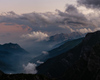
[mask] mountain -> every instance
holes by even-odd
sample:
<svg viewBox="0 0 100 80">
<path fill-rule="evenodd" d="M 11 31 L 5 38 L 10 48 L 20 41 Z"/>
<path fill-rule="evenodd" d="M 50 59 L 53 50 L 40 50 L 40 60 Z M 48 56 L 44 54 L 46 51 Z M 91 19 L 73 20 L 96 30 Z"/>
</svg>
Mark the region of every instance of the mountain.
<svg viewBox="0 0 100 80">
<path fill-rule="evenodd" d="M 62 53 L 63 53 L 73 48 L 80 43 L 81 43 L 84 38 L 78 38 L 80 39 L 75 39 L 67 42 L 57 48 L 54 49 L 48 52 L 51 53 L 49 55 L 50 57 L 48 58 L 51 58 L 61 54 Z"/>
<path fill-rule="evenodd" d="M 25 60 L 24 61 L 25 55 L 28 55 L 29 53 L 18 45 L 19 44 L 9 43 L 5 43 L 7 44 L 0 45 L 0 70 L 1 70 L 8 73 L 12 71 L 15 72 L 16 72 L 16 69 L 18 72 L 17 68 L 18 70 L 19 66 L 22 66 L 21 62 L 22 63 L 23 62 L 24 64 Z M 27 57 L 26 60 L 27 62 Z"/>
<path fill-rule="evenodd" d="M 59 55 L 48 60 L 43 64 L 41 64 L 41 65 L 37 67 L 38 73 L 39 74 L 44 74 L 50 77 L 54 78 L 58 78 L 60 80 L 76 80 L 74 79 L 81 80 L 99 80 L 100 76 L 99 78 L 100 63 L 100 59 L 99 55 L 100 51 L 100 31 L 99 31 L 92 33 L 88 33 L 81 43 L 72 49 L 66 52 Z M 98 78 L 96 79 L 93 78 Z"/>
<path fill-rule="evenodd" d="M 42 41 L 34 41 L 34 40 L 27 41 L 27 42 L 24 47 L 25 49 L 28 50 L 28 52 L 30 52 L 30 53 L 34 53 L 35 56 L 39 56 L 40 54 L 42 54 L 42 51 L 49 51 L 60 46 L 60 45 L 64 44 L 65 42 L 73 40 L 73 39 L 77 39 L 83 37 L 86 34 L 78 33 L 78 32 L 74 32 L 69 34 L 61 33 L 61 34 L 57 34 L 55 35 L 53 34 L 53 36 L 48 37 L 48 39 Z M 64 39 L 63 36 L 64 36 Z M 65 35 L 65 36 L 64 36 Z M 58 37 L 57 36 L 58 36 Z M 57 38 L 56 38 L 57 37 Z"/>
<path fill-rule="evenodd" d="M 79 32 L 73 32 L 68 34 L 66 33 L 62 33 L 54 35 L 49 38 L 48 42 L 63 42 L 63 41 L 75 39 L 80 38 L 85 36 L 86 35 Z"/>
<path fill-rule="evenodd" d="M 26 51 L 17 44 L 11 43 L 5 43 L 7 44 L 0 45 L 0 51 L 6 51 L 12 53 L 29 53 Z"/>
<path fill-rule="evenodd" d="M 48 59 L 56 56 L 61 54 L 62 53 L 63 53 L 71 49 L 80 43 L 82 43 L 80 42 L 84 39 L 83 38 L 79 38 L 79 39 L 72 40 L 67 42 L 67 41 L 62 45 L 54 49 L 47 52 L 49 54 L 42 54 L 36 57 L 29 62 L 36 63 L 37 65 L 37 61 L 41 61 L 44 62 Z"/>
<path fill-rule="evenodd" d="M 85 43 L 83 48 L 82 50 L 82 54 L 84 54 L 80 57 L 79 61 L 76 62 L 72 67 L 67 70 L 63 76 L 64 77 L 62 77 L 57 80 L 75 80 L 73 79 L 80 80 L 100 80 L 100 32 L 96 32 L 94 33 L 88 34 L 86 39 L 84 40 L 84 44 Z M 95 41 L 97 42 L 94 42 Z M 93 44 L 95 45 L 92 45 Z"/>
</svg>

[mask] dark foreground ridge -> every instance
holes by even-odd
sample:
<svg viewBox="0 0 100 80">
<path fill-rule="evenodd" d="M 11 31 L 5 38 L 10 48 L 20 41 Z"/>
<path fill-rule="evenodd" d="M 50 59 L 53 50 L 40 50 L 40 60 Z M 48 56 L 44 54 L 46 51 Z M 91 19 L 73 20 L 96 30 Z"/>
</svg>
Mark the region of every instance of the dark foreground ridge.
<svg viewBox="0 0 100 80">
<path fill-rule="evenodd" d="M 50 79 L 45 76 L 41 75 L 27 74 L 6 74 L 1 71 L 0 72 L 0 80 L 52 80 Z"/>
<path fill-rule="evenodd" d="M 43 64 L 41 65 L 37 68 L 39 72 L 37 72 L 48 76 L 49 77 L 57 78 L 59 80 L 100 80 L 100 31 L 98 31 L 93 33 L 88 33 L 82 42 L 78 45 L 72 49 L 60 55 L 55 57 L 48 60 Z"/>
</svg>

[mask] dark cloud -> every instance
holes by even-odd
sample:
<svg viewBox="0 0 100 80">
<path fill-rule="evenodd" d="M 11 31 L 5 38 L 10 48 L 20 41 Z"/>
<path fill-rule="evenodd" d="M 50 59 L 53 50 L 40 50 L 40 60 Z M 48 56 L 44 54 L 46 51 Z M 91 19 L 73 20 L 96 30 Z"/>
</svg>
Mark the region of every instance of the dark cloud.
<svg viewBox="0 0 100 80">
<path fill-rule="evenodd" d="M 65 12 L 58 10 L 57 9 L 55 13 L 49 12 L 43 13 L 39 13 L 35 12 L 25 14 L 19 15 L 11 11 L 11 12 L 6 13 L 6 15 L 1 15 L 0 18 L 0 23 L 4 22 L 8 25 L 15 24 L 15 23 L 21 25 L 26 25 L 22 27 L 25 28 L 27 26 L 31 27 L 33 32 L 34 30 L 35 32 L 39 31 L 49 34 L 47 35 L 52 35 L 57 33 L 61 33 L 63 32 L 68 33 L 74 31 L 76 29 L 84 27 L 93 26 L 93 24 L 88 20 L 86 16 L 77 9 L 78 8 L 73 5 L 67 5 L 66 10 L 65 8 Z"/>
<path fill-rule="evenodd" d="M 88 19 L 87 19 L 85 15 L 78 11 L 80 10 L 76 9 L 78 8 L 72 5 L 67 5 L 66 12 L 62 12 L 58 10 L 55 11 L 58 11 L 58 14 L 63 17 L 64 17 L 64 18 L 61 23 L 66 24 L 68 26 L 73 27 L 71 28 L 80 27 L 86 27 L 90 25 L 92 25 Z"/>
<path fill-rule="evenodd" d="M 100 8 L 100 0 L 78 0 L 78 2 L 77 0 L 78 4 L 86 6 L 88 8 L 96 8 L 96 9 Z"/>
<path fill-rule="evenodd" d="M 11 11 L 6 13 L 9 15 L 17 15 L 15 12 Z"/>
<path fill-rule="evenodd" d="M 73 12 L 78 13 L 78 12 L 77 8 L 73 5 L 66 5 L 67 7 L 65 11 L 69 12 Z"/>
</svg>

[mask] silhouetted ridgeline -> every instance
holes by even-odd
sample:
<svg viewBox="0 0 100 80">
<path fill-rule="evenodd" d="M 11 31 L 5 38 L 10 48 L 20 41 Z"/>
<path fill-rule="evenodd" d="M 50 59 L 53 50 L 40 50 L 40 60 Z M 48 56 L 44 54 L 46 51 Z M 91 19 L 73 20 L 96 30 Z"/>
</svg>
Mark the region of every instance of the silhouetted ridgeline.
<svg viewBox="0 0 100 80">
<path fill-rule="evenodd" d="M 52 80 L 50 79 L 45 76 L 41 75 L 27 74 L 6 74 L 1 71 L 0 72 L 0 80 Z"/>
<path fill-rule="evenodd" d="M 100 31 L 99 31 L 92 33 L 88 33 L 82 42 L 78 45 L 72 49 L 68 51 L 67 52 L 55 57 L 48 60 L 43 64 L 41 65 L 37 68 L 39 72 L 38 73 L 44 74 L 48 76 L 48 77 L 52 77 L 56 78 L 60 80 L 100 80 Z"/>
</svg>

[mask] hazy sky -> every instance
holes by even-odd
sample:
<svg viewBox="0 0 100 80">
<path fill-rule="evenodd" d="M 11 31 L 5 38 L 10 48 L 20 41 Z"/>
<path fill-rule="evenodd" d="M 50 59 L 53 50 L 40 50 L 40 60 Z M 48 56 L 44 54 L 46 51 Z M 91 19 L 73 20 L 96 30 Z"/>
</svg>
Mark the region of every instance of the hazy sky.
<svg viewBox="0 0 100 80">
<path fill-rule="evenodd" d="M 0 13 L 5 12 L 13 11 L 19 14 L 24 13 L 26 13 L 35 12 L 33 11 L 38 12 L 49 12 L 47 11 L 54 12 L 56 9 L 63 10 L 65 9 L 65 5 L 68 4 L 75 4 L 76 2 L 76 0 L 0 0 Z"/>
</svg>

